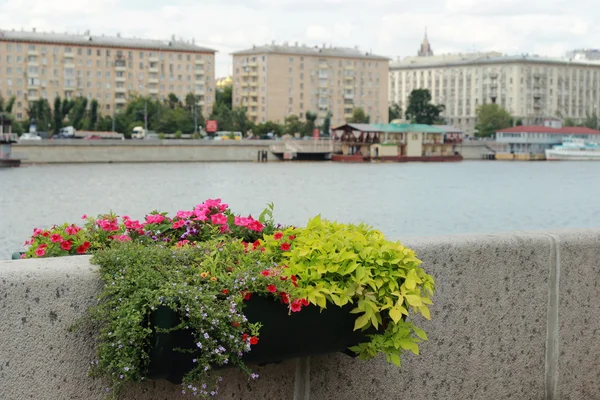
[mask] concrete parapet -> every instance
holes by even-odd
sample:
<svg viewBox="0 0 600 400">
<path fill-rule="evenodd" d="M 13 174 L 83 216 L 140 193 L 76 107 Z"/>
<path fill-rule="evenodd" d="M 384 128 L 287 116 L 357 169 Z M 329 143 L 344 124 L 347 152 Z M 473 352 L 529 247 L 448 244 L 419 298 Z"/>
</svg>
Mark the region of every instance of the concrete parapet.
<svg viewBox="0 0 600 400">
<path fill-rule="evenodd" d="M 380 358 L 365 363 L 339 354 L 289 362 L 261 368 L 259 380 L 248 383 L 245 377 L 233 370 L 226 372 L 221 399 L 284 399 L 307 400 L 366 399 L 373 400 L 486 399 L 600 399 L 600 348 L 597 337 L 600 332 L 600 306 L 596 300 L 600 294 L 600 230 L 415 238 L 404 240 L 405 244 L 415 249 L 428 272 L 434 276 L 437 286 L 431 321 L 418 321 L 428 333 L 430 341 L 422 344 L 420 356 L 405 354 L 401 370 Z M 87 256 L 0 262 L 0 308 L 3 318 L 0 331 L 0 398 L 8 400 L 26 399 L 101 399 L 104 394 L 103 382 L 86 377 L 88 366 L 94 355 L 91 332 L 70 333 L 66 330 L 93 302 L 99 283 Z M 126 399 L 180 399 L 180 387 L 164 382 L 150 382 L 128 390 Z"/>
</svg>

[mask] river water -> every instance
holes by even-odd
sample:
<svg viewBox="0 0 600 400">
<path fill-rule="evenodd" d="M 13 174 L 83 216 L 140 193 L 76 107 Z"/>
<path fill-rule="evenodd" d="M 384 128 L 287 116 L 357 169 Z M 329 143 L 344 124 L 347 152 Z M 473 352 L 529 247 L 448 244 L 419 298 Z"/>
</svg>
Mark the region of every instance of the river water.
<svg viewBox="0 0 600 400">
<path fill-rule="evenodd" d="M 414 236 L 464 233 L 595 227 L 600 225 L 600 163 L 586 162 L 508 162 L 464 161 L 459 163 L 357 164 L 315 163 L 218 163 L 43 165 L 0 170 L 0 259 L 10 258 L 11 253 L 20 249 L 35 227 L 45 227 L 64 222 L 79 222 L 83 213 L 94 215 L 112 210 L 118 214 L 141 218 L 145 213 L 156 209 L 173 213 L 180 209 L 188 209 L 208 198 L 221 197 L 237 213 L 258 215 L 267 202 L 274 202 L 276 220 L 286 223 L 300 225 L 316 214 L 343 222 L 366 222 L 380 229 L 392 238 Z"/>
</svg>

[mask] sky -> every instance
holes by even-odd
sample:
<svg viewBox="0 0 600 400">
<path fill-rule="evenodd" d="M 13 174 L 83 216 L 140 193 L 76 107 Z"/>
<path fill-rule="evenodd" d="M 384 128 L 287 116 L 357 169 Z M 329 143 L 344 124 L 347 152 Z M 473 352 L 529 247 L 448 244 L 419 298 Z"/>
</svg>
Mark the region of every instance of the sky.
<svg viewBox="0 0 600 400">
<path fill-rule="evenodd" d="M 231 75 L 231 52 L 274 41 L 278 43 L 354 47 L 392 58 L 416 55 L 426 27 L 434 54 L 479 51 L 497 51 L 509 54 L 525 53 L 562 57 L 567 50 L 600 47 L 600 24 L 595 23 L 600 17 L 600 9 L 593 0 L 429 0 L 417 2 L 410 0 L 116 0 L 0 0 L 0 29 L 30 30 L 81 33 L 89 29 L 92 35 L 117 35 L 169 40 L 173 35 L 217 50 L 216 77 Z"/>
</svg>

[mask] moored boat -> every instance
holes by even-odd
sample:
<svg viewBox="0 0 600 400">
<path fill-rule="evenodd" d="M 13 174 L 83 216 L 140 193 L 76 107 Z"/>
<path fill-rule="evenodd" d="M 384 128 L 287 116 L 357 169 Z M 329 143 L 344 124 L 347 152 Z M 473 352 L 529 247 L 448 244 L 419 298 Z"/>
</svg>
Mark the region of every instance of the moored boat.
<svg viewBox="0 0 600 400">
<path fill-rule="evenodd" d="M 573 138 L 566 138 L 561 145 L 557 145 L 550 149 L 545 150 L 546 159 L 551 161 L 558 160 L 585 161 L 600 160 L 600 145 L 596 143 L 587 142 L 583 139 Z"/>
</svg>

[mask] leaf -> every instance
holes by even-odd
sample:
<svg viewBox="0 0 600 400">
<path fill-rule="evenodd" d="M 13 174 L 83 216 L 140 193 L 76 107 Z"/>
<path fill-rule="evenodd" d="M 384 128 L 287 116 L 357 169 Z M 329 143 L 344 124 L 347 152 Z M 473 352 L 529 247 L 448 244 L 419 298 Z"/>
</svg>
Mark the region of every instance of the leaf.
<svg viewBox="0 0 600 400">
<path fill-rule="evenodd" d="M 417 344 L 409 340 L 405 339 L 406 340 L 400 340 L 398 343 L 402 349 L 409 350 L 414 353 L 414 354 L 419 355 L 419 349 Z"/>
<path fill-rule="evenodd" d="M 369 315 L 365 313 L 357 318 L 355 322 L 354 330 L 357 330 L 362 328 L 366 326 L 369 322 Z"/>
<path fill-rule="evenodd" d="M 389 361 L 395 365 L 399 367 L 401 366 L 401 361 L 399 355 L 395 353 L 391 353 L 393 354 L 389 354 Z"/>
<path fill-rule="evenodd" d="M 421 313 L 426 319 L 430 320 L 430 311 L 428 307 L 424 305 L 419 308 L 421 312 Z"/>
<path fill-rule="evenodd" d="M 402 313 L 399 306 L 393 306 L 389 311 L 389 315 L 396 324 L 402 317 Z"/>
<path fill-rule="evenodd" d="M 428 338 L 425 332 L 421 329 L 415 326 L 412 327 L 412 328 L 416 335 L 423 340 L 428 340 Z"/>
<path fill-rule="evenodd" d="M 419 307 L 423 305 L 422 301 L 420 296 L 416 295 L 406 295 L 404 296 L 409 305 L 417 307 Z"/>
</svg>

